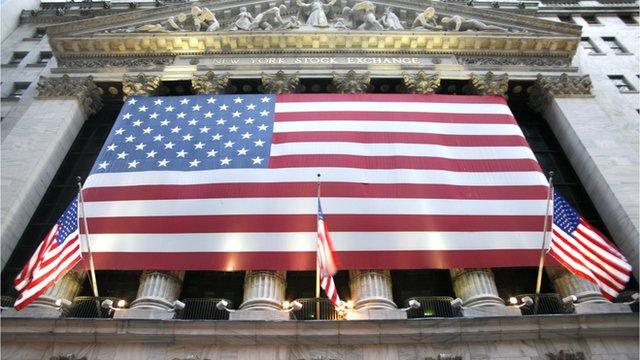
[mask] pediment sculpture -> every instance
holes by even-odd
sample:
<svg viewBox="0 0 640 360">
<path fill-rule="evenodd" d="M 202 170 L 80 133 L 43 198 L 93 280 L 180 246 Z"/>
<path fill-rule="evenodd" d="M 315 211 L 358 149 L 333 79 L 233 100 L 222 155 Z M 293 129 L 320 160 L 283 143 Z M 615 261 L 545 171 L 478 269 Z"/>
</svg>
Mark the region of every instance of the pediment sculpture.
<svg viewBox="0 0 640 360">
<path fill-rule="evenodd" d="M 222 27 L 213 11 L 205 7 L 193 6 L 189 14 L 181 13 L 171 16 L 163 21 L 141 25 L 124 29 L 110 30 L 106 32 L 213 32 L 222 30 L 231 31 L 274 31 L 297 30 L 347 30 L 392 31 L 408 29 L 430 31 L 463 32 L 468 31 L 509 32 L 520 31 L 455 14 L 441 14 L 431 5 L 411 19 L 401 20 L 393 7 L 387 6 L 379 10 L 372 1 L 360 1 L 351 7 L 345 6 L 339 12 L 335 0 L 296 0 L 297 13 L 291 14 L 286 5 L 271 3 L 268 9 L 254 15 L 245 7 L 240 7 L 237 14 L 226 27 Z"/>
</svg>

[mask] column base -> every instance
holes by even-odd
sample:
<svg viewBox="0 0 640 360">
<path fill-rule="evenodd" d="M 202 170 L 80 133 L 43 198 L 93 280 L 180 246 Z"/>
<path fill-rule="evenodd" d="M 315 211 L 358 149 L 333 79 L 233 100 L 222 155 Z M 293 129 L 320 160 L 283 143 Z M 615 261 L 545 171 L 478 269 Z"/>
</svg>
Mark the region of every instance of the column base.
<svg viewBox="0 0 640 360">
<path fill-rule="evenodd" d="M 3 318 L 59 318 L 63 316 L 63 312 L 62 309 L 53 308 L 37 307 L 27 307 L 22 310 L 18 311 L 14 308 L 10 308 L 2 310 L 0 317 Z"/>
<path fill-rule="evenodd" d="M 246 309 L 248 310 L 238 310 L 229 314 L 229 320 L 254 320 L 277 321 L 283 321 L 290 320 L 292 314 L 288 311 L 280 310 Z"/>
<path fill-rule="evenodd" d="M 480 306 L 468 308 L 463 308 L 462 313 L 464 317 L 489 317 L 512 316 L 522 316 L 520 308 L 513 306 L 495 305 L 497 306 Z"/>
<path fill-rule="evenodd" d="M 113 316 L 114 319 L 147 319 L 168 320 L 173 319 L 176 315 L 174 311 L 170 310 L 147 308 L 132 308 L 130 309 L 120 309 L 114 310 L 115 312 Z"/>
<path fill-rule="evenodd" d="M 597 303 L 578 303 L 574 304 L 575 314 L 592 314 L 599 313 L 597 314 L 618 313 L 631 313 L 632 311 L 629 305 L 622 303 L 599 302 Z"/>
<path fill-rule="evenodd" d="M 407 319 L 407 313 L 404 311 L 396 309 L 361 309 L 359 310 L 349 310 L 346 316 L 348 320 L 386 320 Z"/>
</svg>

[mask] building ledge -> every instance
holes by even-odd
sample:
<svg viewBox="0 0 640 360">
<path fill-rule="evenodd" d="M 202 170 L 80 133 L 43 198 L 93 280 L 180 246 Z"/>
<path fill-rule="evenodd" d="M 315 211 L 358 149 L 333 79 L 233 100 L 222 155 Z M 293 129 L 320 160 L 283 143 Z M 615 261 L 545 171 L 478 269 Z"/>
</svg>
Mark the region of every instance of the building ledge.
<svg viewBox="0 0 640 360">
<path fill-rule="evenodd" d="M 173 344 L 183 343 L 196 344 L 235 344 L 248 345 L 271 344 L 376 344 L 442 342 L 559 339 L 567 339 L 589 337 L 637 337 L 639 329 L 638 313 L 626 314 L 561 315 L 488 318 L 440 318 L 405 320 L 300 321 L 218 321 L 194 320 L 61 319 L 2 318 L 1 334 L 3 343 L 16 342 L 62 342 L 85 343 L 141 342 Z"/>
</svg>

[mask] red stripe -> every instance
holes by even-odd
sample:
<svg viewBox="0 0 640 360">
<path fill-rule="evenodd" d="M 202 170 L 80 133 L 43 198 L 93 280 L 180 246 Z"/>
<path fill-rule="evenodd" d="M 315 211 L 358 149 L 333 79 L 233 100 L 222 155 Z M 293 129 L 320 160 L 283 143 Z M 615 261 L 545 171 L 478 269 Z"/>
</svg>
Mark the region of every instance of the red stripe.
<svg viewBox="0 0 640 360">
<path fill-rule="evenodd" d="M 78 260 L 80 255 L 76 255 L 77 251 L 81 248 L 79 242 L 74 244 L 71 251 L 67 253 L 64 257 L 59 257 L 55 258 L 57 263 L 56 266 L 52 267 L 49 271 L 34 278 L 25 289 L 32 288 L 44 281 L 45 281 L 48 276 L 53 273 L 57 271 L 59 266 L 67 260 L 75 256 L 78 256 Z"/>
<path fill-rule="evenodd" d="M 310 232 L 315 230 L 315 215 L 214 215 L 210 216 L 174 216 L 140 217 L 109 217 L 89 218 L 88 222 L 92 234 L 112 234 L 125 233 L 132 234 L 155 233 L 215 233 L 254 232 Z M 365 231 L 369 232 L 392 231 L 539 231 L 542 227 L 545 216 L 496 216 L 436 215 L 342 215 L 331 214 L 330 218 L 332 231 Z"/>
<path fill-rule="evenodd" d="M 117 253 L 93 253 L 94 262 L 97 269 L 108 270 L 135 270 L 144 269 L 171 270 L 217 270 L 226 271 L 249 270 L 280 270 L 301 271 L 314 270 L 316 265 L 316 252 L 244 252 L 222 253 L 201 252 L 179 253 L 138 252 L 134 253 L 115 252 Z M 494 267 L 514 267 L 537 266 L 539 261 L 540 249 L 519 250 L 515 249 L 507 250 L 413 251 L 357 251 L 336 253 L 344 269 L 411 269 L 432 268 L 447 269 L 453 267 L 485 268 Z M 558 264 L 550 256 L 548 265 Z M 77 268 L 84 269 L 83 264 Z"/>
<path fill-rule="evenodd" d="M 269 168 L 308 167 L 335 167 L 365 169 L 409 169 L 432 170 L 442 170 L 460 172 L 502 172 L 525 171 L 541 171 L 539 165 L 536 160 L 532 159 L 467 160 L 451 159 L 432 157 L 388 156 L 329 155 L 286 155 L 282 156 L 272 156 L 269 162 Z"/>
<path fill-rule="evenodd" d="M 275 121 L 279 122 L 292 121 L 321 121 L 325 120 L 370 121 L 395 121 L 418 122 L 453 123 L 488 124 L 516 124 L 514 117 L 508 114 L 472 114 L 425 112 L 393 112 L 339 111 L 324 111 L 315 113 L 299 112 L 275 113 Z"/>
<path fill-rule="evenodd" d="M 81 260 L 79 256 L 76 261 L 71 262 L 67 267 L 63 269 L 57 277 L 46 286 L 45 286 L 40 290 L 29 297 L 21 301 L 14 307 L 19 311 L 30 304 L 37 299 L 62 277 L 70 270 L 74 268 Z"/>
<path fill-rule="evenodd" d="M 618 264 L 614 262 L 607 258 L 596 250 L 590 248 L 585 244 L 588 243 L 594 245 L 598 249 L 611 255 L 619 259 L 616 255 L 610 252 L 610 249 L 602 247 L 602 245 L 596 241 L 592 239 L 592 237 L 584 232 L 580 231 L 580 227 L 578 227 L 575 232 L 583 236 L 587 241 L 580 240 L 579 238 L 575 237 L 576 241 L 580 243 L 581 245 L 598 259 L 603 262 L 622 273 L 628 275 L 631 273 L 631 270 L 622 267 Z M 624 283 L 626 281 L 613 274 L 610 274 L 619 280 Z M 604 271 L 610 272 L 603 268 Z M 620 259 L 621 261 L 625 261 L 624 259 Z"/>
<path fill-rule="evenodd" d="M 596 280 L 591 277 L 583 272 L 573 267 L 567 262 L 564 260 L 563 256 L 556 252 L 555 252 L 553 248 L 548 252 L 554 259 L 563 266 L 567 269 L 573 274 L 582 278 L 587 281 L 591 282 L 599 287 L 602 295 L 609 300 L 613 300 L 614 298 L 602 289 Z M 615 292 L 617 297 L 618 292 L 614 289 L 610 289 Z"/>
<path fill-rule="evenodd" d="M 322 131 L 320 132 L 297 132 L 275 133 L 272 140 L 273 144 L 277 144 L 297 142 L 344 142 L 367 143 L 397 143 L 420 144 L 430 144 L 450 146 L 486 146 L 490 147 L 511 146 L 520 146 L 529 147 L 526 141 L 522 136 L 508 135 L 502 136 L 498 135 L 492 136 L 462 135 L 433 134 L 417 133 L 373 132 L 340 131 L 341 132 Z"/>
<path fill-rule="evenodd" d="M 577 226 L 575 231 L 580 234 L 587 239 L 596 246 L 604 251 L 621 260 L 622 261 L 627 262 L 626 258 L 618 251 L 614 244 L 613 244 L 602 234 L 598 232 L 587 223 L 581 221 L 581 223 Z M 587 233 L 588 229 L 594 232 L 596 237 L 593 236 Z M 627 271 L 626 269 L 623 271 Z"/>
<path fill-rule="evenodd" d="M 374 94 L 370 93 L 358 94 L 340 94 L 323 93 L 319 94 L 284 94 L 276 95 L 276 103 L 287 102 L 343 102 L 347 101 L 368 102 L 420 102 L 443 103 L 476 104 L 501 104 L 506 105 L 506 100 L 500 96 L 457 95 L 440 95 L 432 94 L 428 95 L 416 94 Z"/>
<path fill-rule="evenodd" d="M 318 184 L 314 182 L 292 182 L 290 183 L 241 183 L 219 184 L 179 185 L 153 185 L 91 188 L 84 190 L 84 197 L 86 202 L 99 201 L 192 199 L 225 198 L 278 197 L 304 197 L 315 196 Z M 323 182 L 322 187 L 323 197 L 399 198 L 448 199 L 465 199 L 494 200 L 541 199 L 546 199 L 548 188 L 544 186 L 465 186 L 438 184 L 377 184 L 330 182 Z"/>
</svg>

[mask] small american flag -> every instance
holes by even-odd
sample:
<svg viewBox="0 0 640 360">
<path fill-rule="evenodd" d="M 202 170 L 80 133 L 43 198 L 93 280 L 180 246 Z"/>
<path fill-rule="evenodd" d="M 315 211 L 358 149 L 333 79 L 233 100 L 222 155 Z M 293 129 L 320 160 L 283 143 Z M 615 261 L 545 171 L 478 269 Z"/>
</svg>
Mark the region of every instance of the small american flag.
<svg viewBox="0 0 640 360">
<path fill-rule="evenodd" d="M 19 295 L 14 305 L 17 310 L 21 310 L 38 298 L 50 287 L 61 278 L 81 260 L 81 250 L 78 226 L 78 201 L 77 196 L 69 205 L 65 211 L 38 247 L 36 251 L 14 281 L 15 288 L 19 291 Z"/>
<path fill-rule="evenodd" d="M 341 305 L 341 301 L 338 294 L 334 281 L 333 276 L 337 270 L 335 259 L 333 244 L 329 232 L 327 225 L 324 220 L 324 217 L 321 206 L 320 199 L 318 199 L 317 230 L 317 255 L 319 267 L 320 285 L 330 301 L 336 307 Z"/>
<path fill-rule="evenodd" d="M 629 280 L 632 268 L 625 258 L 607 238 L 594 228 L 583 218 L 577 212 L 563 197 L 555 192 L 554 197 L 553 230 L 552 239 L 549 253 L 569 270 L 575 274 L 598 285 L 604 297 L 610 300 L 615 299 L 624 288 Z"/>
<path fill-rule="evenodd" d="M 96 269 L 235 270 L 313 270 L 316 262 L 316 174 L 323 174 L 323 204 L 330 219 L 336 258 L 344 269 L 379 269 L 526 266 L 537 265 L 545 212 L 548 183 L 503 97 L 394 94 L 294 94 L 272 95 L 241 95 L 206 95 L 171 97 L 132 97 L 125 103 L 84 186 L 85 206 L 92 238 L 92 250 Z"/>
</svg>

